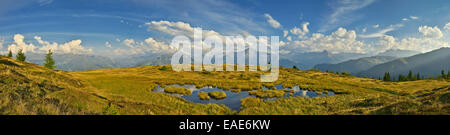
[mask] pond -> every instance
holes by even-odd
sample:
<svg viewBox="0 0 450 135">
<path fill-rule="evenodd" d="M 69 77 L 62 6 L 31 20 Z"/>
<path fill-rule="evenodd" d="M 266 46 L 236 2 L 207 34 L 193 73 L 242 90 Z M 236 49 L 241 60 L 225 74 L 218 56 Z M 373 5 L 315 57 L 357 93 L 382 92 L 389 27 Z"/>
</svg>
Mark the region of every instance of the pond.
<svg viewBox="0 0 450 135">
<path fill-rule="evenodd" d="M 186 100 L 194 103 L 209 104 L 207 103 L 223 104 L 233 110 L 235 110 L 239 111 L 241 106 L 240 100 L 246 97 L 256 97 L 252 95 L 249 95 L 248 91 L 241 91 L 240 93 L 234 92 L 230 90 L 225 90 L 215 87 L 211 86 L 207 86 L 202 88 L 198 88 L 194 85 L 186 84 L 188 85 L 182 85 L 174 84 L 172 85 L 168 85 L 166 86 L 171 86 L 189 89 L 193 92 L 191 95 L 171 94 L 170 95 L 184 98 Z M 278 90 L 294 90 L 294 92 L 292 96 L 289 95 L 289 91 L 285 93 L 284 98 L 295 97 L 303 97 L 308 98 L 313 97 L 317 97 L 332 96 L 336 94 L 330 91 L 327 93 L 322 93 L 320 94 L 313 91 L 303 90 L 300 89 L 299 86 L 295 86 L 291 88 L 285 88 L 283 89 L 281 84 L 274 87 Z M 217 99 L 211 98 L 208 100 L 202 100 L 198 97 L 198 93 L 201 91 L 206 92 L 219 91 L 223 91 L 225 92 L 227 96 L 223 99 Z M 164 88 L 163 88 L 158 85 L 154 92 L 164 92 Z M 277 98 L 261 98 L 265 101 L 279 99 Z M 263 86 L 264 91 L 269 89 Z"/>
</svg>

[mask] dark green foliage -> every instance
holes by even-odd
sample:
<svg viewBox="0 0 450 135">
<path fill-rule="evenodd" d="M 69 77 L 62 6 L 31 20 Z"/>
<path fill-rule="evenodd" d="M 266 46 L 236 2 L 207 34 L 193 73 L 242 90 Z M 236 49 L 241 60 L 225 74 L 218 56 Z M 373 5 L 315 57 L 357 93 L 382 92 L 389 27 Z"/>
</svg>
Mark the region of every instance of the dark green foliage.
<svg viewBox="0 0 450 135">
<path fill-rule="evenodd" d="M 159 70 L 166 71 L 170 69 L 166 66 L 161 66 L 163 67 L 159 68 Z"/>
<path fill-rule="evenodd" d="M 20 61 L 25 61 L 26 60 L 26 56 L 25 55 L 22 51 L 22 49 L 19 49 L 19 50 L 16 56 L 16 59 Z"/>
<path fill-rule="evenodd" d="M 298 69 L 294 64 L 293 69 Z"/>
<path fill-rule="evenodd" d="M 7 56 L 10 58 L 12 58 L 13 57 L 12 52 L 10 49 L 9 52 Z"/>
<path fill-rule="evenodd" d="M 389 72 L 385 72 L 383 79 L 385 81 L 391 81 L 391 78 Z"/>
<path fill-rule="evenodd" d="M 55 65 L 55 62 L 52 56 L 52 54 L 53 54 L 51 50 L 48 50 L 48 53 L 46 55 L 44 66 L 50 69 L 54 69 L 55 68 L 54 63 Z"/>
</svg>

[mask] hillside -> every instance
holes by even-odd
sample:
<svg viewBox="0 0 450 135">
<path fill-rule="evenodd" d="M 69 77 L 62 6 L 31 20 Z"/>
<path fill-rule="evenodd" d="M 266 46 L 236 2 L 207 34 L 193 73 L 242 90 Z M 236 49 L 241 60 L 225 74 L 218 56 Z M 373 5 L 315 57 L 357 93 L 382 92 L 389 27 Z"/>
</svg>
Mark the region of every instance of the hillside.
<svg viewBox="0 0 450 135">
<path fill-rule="evenodd" d="M 412 56 L 411 57 L 401 58 L 396 60 L 381 64 L 375 66 L 367 70 L 358 73 L 358 76 L 377 77 L 382 77 L 385 72 L 389 72 L 391 76 L 396 77 L 400 74 L 407 75 L 410 69 L 415 73 L 419 72 L 422 75 L 426 77 L 436 77 L 436 75 L 440 74 L 442 69 L 446 71 L 450 70 L 450 48 L 441 48 L 436 50 L 429 52 Z"/>
<path fill-rule="evenodd" d="M 81 81 L 72 78 L 72 76 L 63 71 L 55 70 L 50 70 L 41 66 L 25 62 L 20 62 L 0 55 L 0 114 L 101 114 L 103 108 L 107 103 L 107 101 L 92 94 L 89 93 L 91 92 Z"/>
<path fill-rule="evenodd" d="M 80 72 L 66 72 L 58 70 L 50 70 L 39 65 L 23 62 L 0 56 L 0 114 L 129 114 L 161 115 L 174 114 L 290 114 L 304 115 L 331 114 L 449 114 L 450 82 L 439 80 L 425 80 L 405 82 L 385 82 L 377 80 L 322 72 L 297 70 L 289 68 L 281 68 L 279 79 L 273 83 L 260 83 L 259 76 L 264 72 L 175 72 L 170 70 L 171 66 L 151 66 L 127 68 L 91 70 Z M 285 88 L 297 86 L 303 90 L 325 93 L 332 92 L 337 95 L 326 97 L 316 97 L 310 98 L 298 97 L 282 98 L 272 101 L 268 101 L 255 97 L 250 96 L 240 100 L 240 110 L 232 110 L 225 105 L 193 103 L 181 97 L 154 91 L 158 87 L 166 87 L 172 84 L 192 84 L 199 88 L 206 86 L 213 86 L 224 89 L 229 92 L 230 88 L 236 93 L 245 93 L 250 90 L 260 89 L 264 86 L 271 89 L 277 84 L 282 84 Z"/>
<path fill-rule="evenodd" d="M 325 71 L 344 72 L 348 72 L 352 74 L 355 74 L 368 69 L 376 65 L 381 64 L 395 59 L 398 57 L 388 56 L 374 56 L 370 57 L 366 57 L 358 59 L 346 61 L 341 63 L 335 64 L 319 64 L 314 67 L 316 69 L 320 69 L 318 70 Z"/>
<path fill-rule="evenodd" d="M 408 57 L 418 54 L 420 54 L 420 52 L 411 50 L 407 50 L 393 49 L 389 49 L 391 50 L 387 50 L 384 52 L 377 54 L 377 56 L 390 56 L 399 58 L 404 57 Z"/>
</svg>

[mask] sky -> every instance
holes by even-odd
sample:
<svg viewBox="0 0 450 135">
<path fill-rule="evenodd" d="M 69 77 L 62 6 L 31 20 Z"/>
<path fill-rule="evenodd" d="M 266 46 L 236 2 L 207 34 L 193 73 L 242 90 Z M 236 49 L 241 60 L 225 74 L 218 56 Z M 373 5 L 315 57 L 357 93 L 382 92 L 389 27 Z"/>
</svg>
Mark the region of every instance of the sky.
<svg viewBox="0 0 450 135">
<path fill-rule="evenodd" d="M 25 53 L 44 53 L 50 49 L 57 53 L 88 54 L 110 56 L 142 55 L 169 52 L 174 49 L 168 46 L 175 35 L 192 33 L 193 28 L 202 28 L 205 35 L 233 36 L 237 35 L 270 36 L 280 36 L 280 54 L 328 51 L 332 53 L 356 53 L 375 54 L 391 49 L 413 50 L 422 52 L 426 52 L 443 47 L 450 47 L 450 0 L 444 0 L 278 0 L 160 0 L 0 0 L 0 53 L 5 54 L 10 50 L 15 52 L 19 49 L 23 49 Z"/>
</svg>

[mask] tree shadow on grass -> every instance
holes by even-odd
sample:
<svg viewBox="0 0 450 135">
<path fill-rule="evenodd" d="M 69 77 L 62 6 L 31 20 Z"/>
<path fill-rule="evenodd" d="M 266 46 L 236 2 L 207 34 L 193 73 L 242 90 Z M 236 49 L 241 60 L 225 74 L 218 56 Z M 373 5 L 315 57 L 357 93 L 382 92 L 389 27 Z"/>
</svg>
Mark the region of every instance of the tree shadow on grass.
<svg viewBox="0 0 450 135">
<path fill-rule="evenodd" d="M 0 64 L 2 64 L 10 66 L 20 66 L 10 61 L 6 60 L 1 60 L 0 58 Z"/>
</svg>

